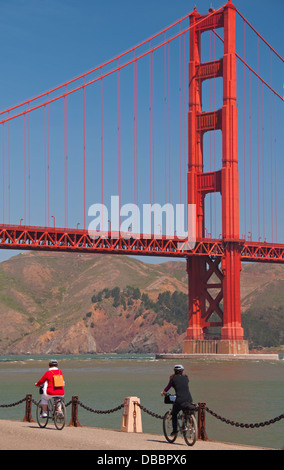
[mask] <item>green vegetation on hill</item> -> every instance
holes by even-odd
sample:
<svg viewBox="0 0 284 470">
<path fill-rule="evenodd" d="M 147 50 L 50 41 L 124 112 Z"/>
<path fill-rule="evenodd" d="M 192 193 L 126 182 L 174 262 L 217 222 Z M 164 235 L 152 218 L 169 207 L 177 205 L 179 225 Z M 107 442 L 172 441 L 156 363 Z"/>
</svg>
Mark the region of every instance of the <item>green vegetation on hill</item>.
<svg viewBox="0 0 284 470">
<path fill-rule="evenodd" d="M 245 299 L 250 301 L 250 306 L 242 316 L 242 325 L 244 329 L 245 338 L 248 339 L 251 348 L 258 347 L 278 347 L 284 344 L 284 281 L 282 278 L 283 267 L 279 266 L 271 268 L 271 272 L 267 272 L 268 267 L 264 266 L 261 272 L 265 273 L 264 284 L 251 293 L 252 294 Z M 282 273 L 280 269 L 282 267 Z"/>
<path fill-rule="evenodd" d="M 105 288 L 92 296 L 92 303 L 99 303 L 106 299 L 111 299 L 111 307 L 118 308 L 122 306 L 124 310 L 136 305 L 137 311 L 135 318 L 140 315 L 144 315 L 150 311 L 155 313 L 156 317 L 152 324 L 163 325 L 164 320 L 177 326 L 178 333 L 181 334 L 185 332 L 188 325 L 188 298 L 186 294 L 176 291 L 172 293 L 170 291 L 166 291 L 159 294 L 157 301 L 153 301 L 146 293 L 142 293 L 138 287 L 131 286 L 121 289 L 117 286 L 111 289 Z M 266 301 L 265 306 L 259 307 L 259 298 L 256 303 L 242 316 L 242 323 L 245 337 L 249 342 L 251 348 L 260 347 L 277 347 L 284 343 L 284 306 L 271 307 Z"/>
<path fill-rule="evenodd" d="M 254 307 L 248 310 L 245 315 L 242 316 L 242 325 L 244 329 L 245 338 L 248 339 L 251 348 L 256 347 L 277 347 L 284 343 L 284 309 L 283 305 L 278 307 L 260 307 L 256 308 Z"/>
<path fill-rule="evenodd" d="M 188 325 L 188 298 L 186 294 L 176 291 L 172 293 L 168 291 L 163 292 L 158 295 L 157 301 L 152 301 L 146 293 L 141 293 L 140 289 L 132 286 L 128 286 L 124 289 L 120 290 L 117 286 L 112 289 L 105 288 L 92 296 L 92 303 L 102 302 L 105 299 L 113 299 L 113 307 L 117 308 L 122 305 L 125 311 L 127 307 L 139 302 L 138 315 L 143 315 L 148 311 L 153 311 L 156 315 L 156 320 L 153 322 L 162 325 L 166 321 L 177 326 L 177 331 L 179 334 L 184 333 Z"/>
</svg>

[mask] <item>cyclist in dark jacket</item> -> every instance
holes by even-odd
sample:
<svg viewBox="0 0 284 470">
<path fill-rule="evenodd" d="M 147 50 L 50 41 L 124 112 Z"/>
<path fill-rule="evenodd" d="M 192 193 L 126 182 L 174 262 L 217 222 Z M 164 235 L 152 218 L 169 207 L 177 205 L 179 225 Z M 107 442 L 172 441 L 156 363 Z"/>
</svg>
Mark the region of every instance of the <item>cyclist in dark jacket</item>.
<svg viewBox="0 0 284 470">
<path fill-rule="evenodd" d="M 193 399 L 189 390 L 189 380 L 187 375 L 183 374 L 185 368 L 181 365 L 176 365 L 174 368 L 174 374 L 170 378 L 169 383 L 161 393 L 161 395 L 165 395 L 171 387 L 173 387 L 176 395 L 176 399 L 173 405 L 172 412 L 172 417 L 173 431 L 171 435 L 173 436 L 177 434 L 177 416 L 179 412 L 183 407 L 187 403 L 192 403 Z"/>
</svg>

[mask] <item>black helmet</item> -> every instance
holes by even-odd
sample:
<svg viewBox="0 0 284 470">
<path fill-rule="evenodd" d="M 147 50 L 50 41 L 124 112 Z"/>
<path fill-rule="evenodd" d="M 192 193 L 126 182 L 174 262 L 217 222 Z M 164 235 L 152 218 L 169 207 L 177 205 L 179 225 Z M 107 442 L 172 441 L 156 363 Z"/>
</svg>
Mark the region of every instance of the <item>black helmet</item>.
<svg viewBox="0 0 284 470">
<path fill-rule="evenodd" d="M 58 367 L 58 361 L 54 359 L 53 359 L 49 361 L 49 367 Z"/>
</svg>

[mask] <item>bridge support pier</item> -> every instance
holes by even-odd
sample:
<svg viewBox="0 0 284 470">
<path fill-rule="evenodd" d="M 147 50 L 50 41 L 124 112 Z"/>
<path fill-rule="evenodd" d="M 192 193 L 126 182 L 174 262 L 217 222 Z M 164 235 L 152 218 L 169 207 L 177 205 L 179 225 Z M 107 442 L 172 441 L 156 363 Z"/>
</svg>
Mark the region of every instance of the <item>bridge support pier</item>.
<svg viewBox="0 0 284 470">
<path fill-rule="evenodd" d="M 184 353 L 187 354 L 229 354 L 227 355 L 249 354 L 248 341 L 246 340 L 193 340 L 185 339 L 184 344 Z"/>
</svg>

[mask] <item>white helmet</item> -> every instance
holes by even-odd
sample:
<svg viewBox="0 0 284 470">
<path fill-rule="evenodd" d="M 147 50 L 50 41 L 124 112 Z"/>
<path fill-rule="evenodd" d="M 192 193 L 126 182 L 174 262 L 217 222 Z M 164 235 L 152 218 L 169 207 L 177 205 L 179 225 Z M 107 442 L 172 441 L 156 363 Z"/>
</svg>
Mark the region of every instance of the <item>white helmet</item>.
<svg viewBox="0 0 284 470">
<path fill-rule="evenodd" d="M 49 361 L 49 367 L 58 367 L 58 361 L 55 359 L 53 359 Z"/>
<path fill-rule="evenodd" d="M 176 372 L 183 371 L 184 369 L 185 368 L 181 365 L 175 365 L 174 368 L 175 373 Z"/>
</svg>

